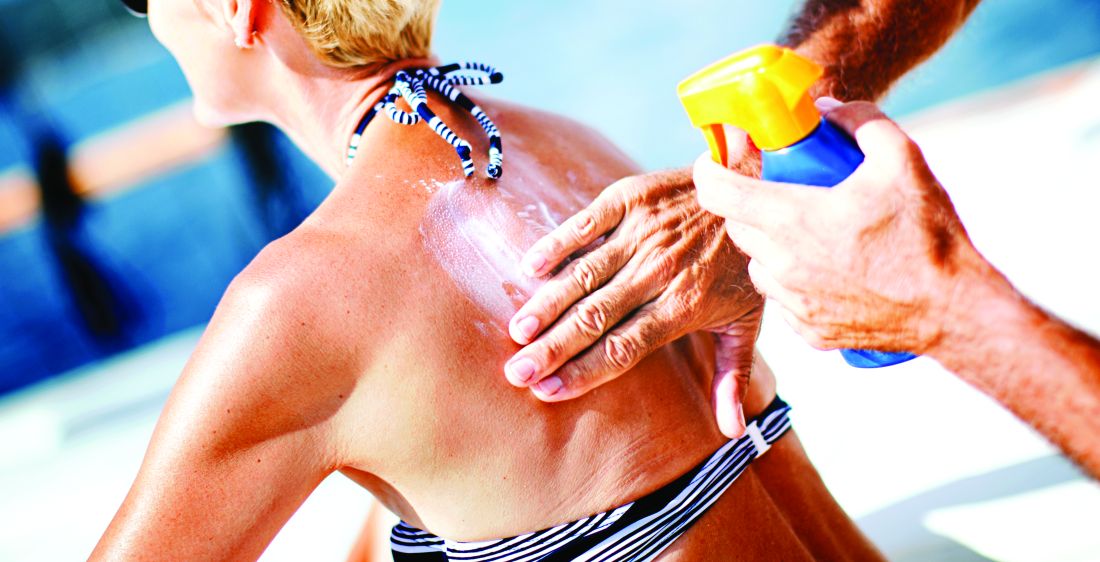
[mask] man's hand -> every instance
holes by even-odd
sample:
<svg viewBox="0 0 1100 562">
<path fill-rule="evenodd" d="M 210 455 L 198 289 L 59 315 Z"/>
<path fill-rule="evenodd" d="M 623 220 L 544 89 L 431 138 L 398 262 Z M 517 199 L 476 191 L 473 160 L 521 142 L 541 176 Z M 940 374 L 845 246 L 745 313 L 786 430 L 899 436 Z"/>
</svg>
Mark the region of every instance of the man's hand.
<svg viewBox="0 0 1100 562">
<path fill-rule="evenodd" d="M 714 403 L 721 430 L 731 437 L 741 435 L 745 426 L 739 402 L 747 390 L 763 301 L 752 289 L 746 273 L 746 259 L 725 238 L 721 219 L 701 210 L 695 200 L 689 169 L 626 178 L 610 186 L 592 204 L 531 247 L 523 262 L 527 275 L 545 276 L 579 251 L 587 250 L 565 265 L 516 314 L 509 325 L 513 340 L 525 346 L 505 367 L 506 376 L 514 385 L 530 387 L 539 400 L 558 401 L 574 398 L 621 375 L 658 348 L 688 333 L 704 330 L 714 331 L 718 348 Z"/>
<path fill-rule="evenodd" d="M 716 166 L 706 155 L 696 162 L 695 177 L 700 204 L 727 219 L 727 233 L 750 258 L 749 273 L 758 290 L 781 306 L 787 321 L 815 347 L 908 350 L 932 357 L 958 376 L 994 398 L 1038 430 L 1096 478 L 1100 472 L 1100 341 L 1033 305 L 973 247 L 949 199 L 928 168 L 917 146 L 892 122 L 867 102 L 841 106 L 835 100 L 820 100 L 819 107 L 830 110 L 826 117 L 853 135 L 867 158 L 852 176 L 832 189 L 759 181 Z M 745 138 L 727 135 L 735 144 Z"/>
<path fill-rule="evenodd" d="M 829 111 L 826 117 L 854 136 L 867 159 L 851 177 L 832 189 L 765 182 L 726 170 L 703 156 L 696 162 L 695 174 L 701 206 L 728 219 L 727 232 L 740 249 L 752 258 L 748 269 L 757 290 L 780 305 L 787 321 L 813 346 L 820 349 L 844 348 L 926 352 L 944 337 L 944 320 L 954 305 L 959 279 L 984 263 L 972 246 L 947 195 L 925 163 L 918 147 L 891 121 L 870 103 L 841 104 L 825 97 L 818 106 Z"/>
</svg>

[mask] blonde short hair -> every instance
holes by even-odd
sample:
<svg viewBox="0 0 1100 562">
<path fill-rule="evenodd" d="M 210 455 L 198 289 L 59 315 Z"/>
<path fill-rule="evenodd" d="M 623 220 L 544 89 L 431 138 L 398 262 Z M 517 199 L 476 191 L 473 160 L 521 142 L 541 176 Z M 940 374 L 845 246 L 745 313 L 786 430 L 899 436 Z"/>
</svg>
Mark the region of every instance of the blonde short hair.
<svg viewBox="0 0 1100 562">
<path fill-rule="evenodd" d="M 430 54 L 434 23 L 440 0 L 279 0 L 282 7 L 292 23 L 306 39 L 320 58 L 329 65 L 343 68 L 360 67 L 409 58 L 425 57 Z"/>
</svg>

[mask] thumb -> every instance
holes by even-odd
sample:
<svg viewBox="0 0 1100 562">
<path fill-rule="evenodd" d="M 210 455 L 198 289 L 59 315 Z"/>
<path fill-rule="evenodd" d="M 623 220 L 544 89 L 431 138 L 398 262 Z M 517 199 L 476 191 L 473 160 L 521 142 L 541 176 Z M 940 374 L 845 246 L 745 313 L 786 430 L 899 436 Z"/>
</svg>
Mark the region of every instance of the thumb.
<svg viewBox="0 0 1100 562">
<path fill-rule="evenodd" d="M 746 423 L 743 408 L 743 400 L 748 390 L 752 366 L 754 345 L 744 345 L 742 338 L 723 334 L 714 334 L 716 349 L 715 377 L 712 383 L 712 406 L 719 429 L 727 438 L 734 439 L 741 437 L 745 433 Z"/>
<path fill-rule="evenodd" d="M 869 158 L 885 154 L 903 151 L 911 141 L 902 129 L 876 106 L 869 102 L 854 102 L 829 108 L 825 114 L 826 119 L 855 139 L 860 149 Z M 824 105 L 830 105 L 828 101 L 823 99 Z"/>
</svg>

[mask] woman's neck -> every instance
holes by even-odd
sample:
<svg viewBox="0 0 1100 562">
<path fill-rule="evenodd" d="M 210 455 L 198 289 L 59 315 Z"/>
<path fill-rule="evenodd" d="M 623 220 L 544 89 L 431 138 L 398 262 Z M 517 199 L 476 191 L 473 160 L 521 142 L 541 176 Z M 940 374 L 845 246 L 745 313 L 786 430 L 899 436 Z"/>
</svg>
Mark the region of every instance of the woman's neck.
<svg viewBox="0 0 1100 562">
<path fill-rule="evenodd" d="M 281 129 L 316 163 L 335 181 L 345 172 L 347 147 L 355 129 L 369 108 L 380 100 L 391 86 L 393 74 L 404 68 L 432 66 L 438 63 L 433 57 L 398 61 L 386 65 L 373 72 L 357 76 L 351 71 L 333 70 L 312 74 L 290 73 L 277 88 L 272 89 L 273 94 L 270 105 L 273 109 L 270 121 Z"/>
</svg>

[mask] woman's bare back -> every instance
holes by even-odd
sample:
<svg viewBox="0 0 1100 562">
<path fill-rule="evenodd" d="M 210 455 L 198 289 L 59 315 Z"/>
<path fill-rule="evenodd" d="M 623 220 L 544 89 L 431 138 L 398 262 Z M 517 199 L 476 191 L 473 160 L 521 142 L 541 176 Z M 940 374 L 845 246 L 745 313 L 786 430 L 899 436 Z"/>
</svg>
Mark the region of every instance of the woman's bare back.
<svg viewBox="0 0 1100 562">
<path fill-rule="evenodd" d="M 354 436 L 353 457 L 341 470 L 371 490 L 407 522 L 454 540 L 477 540 L 512 536 L 584 517 L 637 499 L 686 472 L 726 442 L 713 421 L 709 399 L 714 350 L 705 334 L 683 338 L 643 361 L 632 372 L 577 400 L 546 404 L 505 382 L 502 365 L 517 350 L 507 334 L 507 321 L 539 283 L 520 274 L 519 259 L 532 242 L 585 205 L 613 180 L 639 172 L 627 157 L 597 133 L 568 119 L 498 102 L 483 103 L 503 132 L 507 154 L 504 177 L 495 181 L 478 176 L 465 181 L 450 149 L 425 128 L 403 129 L 388 122 L 369 132 L 356 169 L 305 227 L 324 229 L 328 220 L 365 255 L 360 275 L 382 278 L 383 290 L 360 300 L 360 340 L 373 354 L 346 406 Z M 749 521 L 783 517 L 752 471 L 717 504 L 710 519 Z M 676 551 L 691 558 L 716 545 L 764 537 L 760 544 L 788 543 L 788 559 L 807 551 L 788 524 L 770 530 L 708 538 L 685 536 Z M 774 395 L 774 383 L 766 369 L 752 390 L 745 408 L 749 416 L 763 409 Z M 451 114 L 444 119 L 474 144 L 475 156 L 486 151 L 473 121 Z M 822 503 L 833 501 L 821 485 Z M 801 497 L 804 506 L 814 504 L 813 497 Z M 848 519 L 837 509 L 830 517 Z"/>
<path fill-rule="evenodd" d="M 538 283 L 519 274 L 519 256 L 539 236 L 590 201 L 602 187 L 637 170 L 622 153 L 590 130 L 558 117 L 499 103 L 486 105 L 505 136 L 505 176 L 495 181 L 479 177 L 464 180 L 451 149 L 425 127 L 402 128 L 386 121 L 368 129 L 355 169 L 301 230 L 280 244 L 338 237 L 340 244 L 320 246 L 362 258 L 345 260 L 346 267 L 321 271 L 325 295 L 356 294 L 346 307 L 328 306 L 338 316 L 351 315 L 356 353 L 369 355 L 341 413 L 356 437 L 345 472 L 371 489 L 407 521 L 449 538 L 469 540 L 508 536 L 575 519 L 625 503 L 672 480 L 714 451 L 724 440 L 710 419 L 710 338 L 687 338 L 646 360 L 621 381 L 580 400 L 553 405 L 539 402 L 526 390 L 513 387 L 503 377 L 503 364 L 516 349 L 506 333 L 507 321 Z M 435 104 L 435 109 L 483 155 L 477 125 Z M 354 280 L 371 277 L 369 292 Z M 306 246 L 293 253 L 314 253 Z"/>
<path fill-rule="evenodd" d="M 504 380 L 502 366 L 516 349 L 504 331 L 508 317 L 534 286 L 518 274 L 513 259 L 551 222 L 572 214 L 612 180 L 638 171 L 624 156 L 596 134 L 568 120 L 502 103 L 483 104 L 502 130 L 507 153 L 503 179 L 465 179 L 450 148 L 425 127 L 402 128 L 384 121 L 369 127 L 354 167 L 302 227 L 266 248 L 230 287 L 166 406 L 137 480 L 100 544 L 133 550 L 172 551 L 189 558 L 255 557 L 312 490 L 332 471 L 341 471 L 364 486 L 407 522 L 453 540 L 472 540 L 513 536 L 614 508 L 649 493 L 688 471 L 725 442 L 712 419 L 709 393 L 714 353 L 708 336 L 696 335 L 673 342 L 619 379 L 576 400 L 546 404 Z M 667 554 L 668 559 L 698 559 L 726 549 L 785 558 L 872 552 L 829 495 L 790 435 L 747 471 Z M 486 148 L 475 124 L 436 101 L 436 111 L 482 155 Z M 757 376 L 745 406 L 747 415 L 761 410 L 774 394 L 773 380 Z"/>
</svg>

